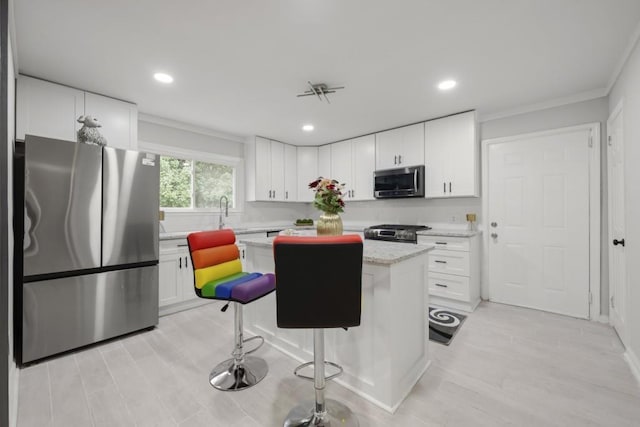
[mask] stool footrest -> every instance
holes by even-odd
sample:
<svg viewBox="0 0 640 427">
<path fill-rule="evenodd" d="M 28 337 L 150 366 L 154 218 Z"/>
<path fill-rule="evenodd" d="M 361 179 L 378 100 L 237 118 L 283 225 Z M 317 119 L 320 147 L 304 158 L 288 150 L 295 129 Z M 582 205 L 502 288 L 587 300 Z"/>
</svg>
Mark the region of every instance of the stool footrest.
<svg viewBox="0 0 640 427">
<path fill-rule="evenodd" d="M 246 339 L 243 340 L 243 344 L 248 343 L 246 342 L 252 341 L 258 339 L 261 341 L 259 345 L 253 349 L 248 351 L 246 351 L 243 353 L 247 355 L 256 351 L 260 348 L 261 348 L 264 343 L 264 338 L 261 336 L 256 336 Z"/>
<path fill-rule="evenodd" d="M 306 375 L 299 373 L 300 370 L 315 364 L 312 360 L 311 362 L 307 362 L 300 365 L 294 369 L 294 375 L 300 378 L 308 380 L 314 381 L 314 377 Z M 337 377 L 343 373 L 343 368 L 339 365 L 333 362 L 328 361 L 324 361 L 324 365 L 329 365 L 339 370 L 335 373 L 324 378 L 327 381 L 331 380 Z"/>
</svg>

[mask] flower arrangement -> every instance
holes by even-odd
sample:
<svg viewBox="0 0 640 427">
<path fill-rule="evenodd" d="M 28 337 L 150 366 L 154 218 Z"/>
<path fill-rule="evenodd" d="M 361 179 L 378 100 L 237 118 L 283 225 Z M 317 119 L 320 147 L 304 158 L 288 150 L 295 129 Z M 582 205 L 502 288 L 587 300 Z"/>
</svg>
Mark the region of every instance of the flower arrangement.
<svg viewBox="0 0 640 427">
<path fill-rule="evenodd" d="M 336 180 L 327 178 L 320 177 L 309 184 L 309 188 L 315 191 L 315 198 L 313 203 L 316 208 L 326 213 L 336 214 L 344 211 L 345 204 L 342 197 L 342 191 L 345 187 L 345 183 L 340 183 Z"/>
</svg>

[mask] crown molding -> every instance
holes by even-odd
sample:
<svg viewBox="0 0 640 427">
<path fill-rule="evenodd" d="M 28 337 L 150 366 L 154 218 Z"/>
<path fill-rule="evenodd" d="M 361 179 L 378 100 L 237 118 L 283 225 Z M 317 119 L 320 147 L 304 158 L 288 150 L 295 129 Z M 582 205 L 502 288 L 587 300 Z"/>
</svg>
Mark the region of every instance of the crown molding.
<svg viewBox="0 0 640 427">
<path fill-rule="evenodd" d="M 479 114 L 478 122 L 485 122 L 513 116 L 552 108 L 590 100 L 607 96 L 608 92 L 606 88 L 601 88 L 579 93 L 564 97 L 557 98 L 538 103 L 521 106 L 505 110 L 490 114 Z"/>
<path fill-rule="evenodd" d="M 144 113 L 139 113 L 138 116 L 139 121 L 165 126 L 190 132 L 241 143 L 245 143 L 247 141 L 246 137 L 227 133 L 175 120 Z"/>
</svg>

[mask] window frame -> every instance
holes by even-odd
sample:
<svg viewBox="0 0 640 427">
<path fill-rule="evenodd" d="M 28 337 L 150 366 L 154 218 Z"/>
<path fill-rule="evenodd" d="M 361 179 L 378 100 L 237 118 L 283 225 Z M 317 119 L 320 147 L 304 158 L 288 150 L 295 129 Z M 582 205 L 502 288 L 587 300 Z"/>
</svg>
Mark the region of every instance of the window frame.
<svg viewBox="0 0 640 427">
<path fill-rule="evenodd" d="M 148 152 L 161 156 L 168 156 L 194 162 L 198 161 L 229 166 L 234 168 L 233 188 L 234 200 L 230 204 L 235 207 L 229 207 L 229 212 L 240 213 L 244 212 L 244 159 L 236 157 L 223 155 L 209 152 L 205 152 L 152 143 L 139 140 L 138 145 L 139 151 Z M 201 208 L 191 207 L 187 208 L 167 207 L 160 207 L 164 212 L 187 213 L 219 213 L 219 207 L 207 208 Z M 192 184 L 192 204 L 194 201 L 193 186 Z M 193 183 L 194 178 L 193 173 L 191 178 Z"/>
</svg>

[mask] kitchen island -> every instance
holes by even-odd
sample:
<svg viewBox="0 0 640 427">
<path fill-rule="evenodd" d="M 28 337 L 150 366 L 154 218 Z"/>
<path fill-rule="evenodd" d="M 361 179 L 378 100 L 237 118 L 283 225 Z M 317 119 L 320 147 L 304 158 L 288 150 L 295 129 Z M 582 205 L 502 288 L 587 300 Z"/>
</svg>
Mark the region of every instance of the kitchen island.
<svg viewBox="0 0 640 427">
<path fill-rule="evenodd" d="M 433 247 L 412 244 L 364 240 L 362 290 L 362 303 L 361 326 L 346 330 L 339 328 L 325 330 L 326 360 L 338 363 L 345 371 L 335 381 L 389 412 L 393 413 L 398 407 L 430 364 L 428 349 L 428 291 L 427 286 L 428 252 Z M 248 332 L 261 336 L 274 347 L 302 363 L 313 359 L 313 331 L 305 329 L 279 329 L 276 325 L 276 306 L 275 293 L 245 306 L 245 327 Z M 238 236 L 239 242 L 246 245 L 248 271 L 273 272 L 274 268 L 272 243 L 274 238 L 244 238 Z M 319 261 L 318 275 L 323 268 L 340 268 L 339 260 Z M 326 306 L 331 309 L 330 302 L 318 301 Z"/>
</svg>

